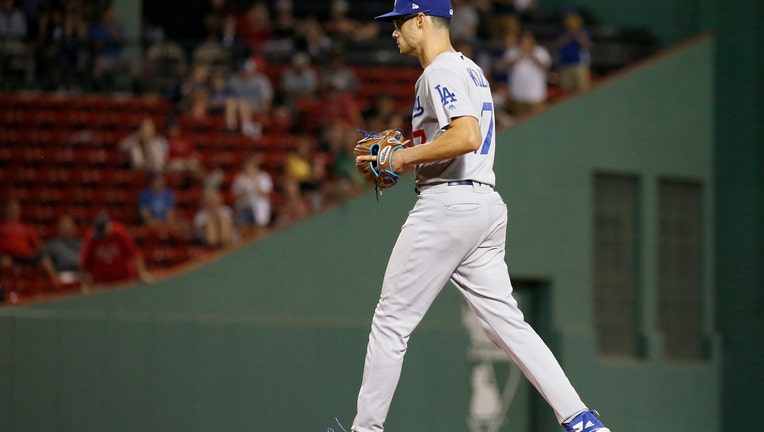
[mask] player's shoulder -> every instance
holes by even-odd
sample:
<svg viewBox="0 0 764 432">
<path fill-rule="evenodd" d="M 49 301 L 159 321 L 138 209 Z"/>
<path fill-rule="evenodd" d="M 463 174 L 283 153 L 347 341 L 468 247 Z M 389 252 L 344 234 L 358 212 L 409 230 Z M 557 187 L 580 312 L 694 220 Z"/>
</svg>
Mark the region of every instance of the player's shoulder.
<svg viewBox="0 0 764 432">
<path fill-rule="evenodd" d="M 462 70 L 472 63 L 471 59 L 460 52 L 444 52 L 437 56 L 430 66 L 424 70 L 431 70 Z"/>
<path fill-rule="evenodd" d="M 447 80 L 460 79 L 465 77 L 468 69 L 472 67 L 473 63 L 469 58 L 457 52 L 449 52 L 440 54 L 423 72 L 421 77 L 426 80 L 430 80 L 434 79 L 441 80 Z"/>
</svg>

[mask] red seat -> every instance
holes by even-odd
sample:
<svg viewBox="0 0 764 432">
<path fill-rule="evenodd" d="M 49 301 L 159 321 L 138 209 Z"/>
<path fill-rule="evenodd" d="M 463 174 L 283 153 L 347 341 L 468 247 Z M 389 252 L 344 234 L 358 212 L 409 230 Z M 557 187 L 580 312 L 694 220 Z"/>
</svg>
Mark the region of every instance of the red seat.
<svg viewBox="0 0 764 432">
<path fill-rule="evenodd" d="M 14 147 L 10 147 L 0 146 L 0 167 L 4 167 L 9 166 L 13 163 L 14 159 L 15 153 Z"/>
<path fill-rule="evenodd" d="M 181 207 L 190 207 L 197 208 L 200 204 L 202 194 L 201 190 L 193 189 L 187 190 L 178 190 L 174 192 L 175 196 L 176 206 Z"/>
<path fill-rule="evenodd" d="M 241 157 L 238 153 L 229 151 L 219 151 L 212 154 L 208 159 L 209 165 L 215 168 L 219 168 L 225 171 L 230 172 L 233 170 L 237 170 L 241 164 Z"/>
<path fill-rule="evenodd" d="M 104 181 L 104 185 L 113 189 L 142 186 L 146 184 L 146 174 L 141 172 L 127 169 L 112 169 L 103 171 Z"/>
<path fill-rule="evenodd" d="M 76 184 L 74 177 L 78 171 L 61 168 L 57 168 L 48 168 L 43 171 L 43 175 L 44 181 L 48 186 L 63 187 L 69 186 L 71 181 Z"/>
<path fill-rule="evenodd" d="M 40 203 L 53 205 L 64 204 L 68 204 L 71 195 L 67 192 L 67 188 L 62 189 L 51 187 L 42 187 L 37 190 L 38 198 Z"/>
<path fill-rule="evenodd" d="M 35 206 L 34 210 L 30 216 L 38 228 L 38 235 L 42 238 L 49 238 L 49 232 L 47 231 L 56 232 L 52 227 L 60 215 L 60 212 L 58 211 L 56 206 L 44 206 L 39 204 Z"/>
<path fill-rule="evenodd" d="M 104 176 L 102 170 L 97 168 L 88 168 L 82 169 L 73 170 L 73 175 L 71 176 L 72 186 L 95 187 L 104 188 L 103 181 Z"/>
<path fill-rule="evenodd" d="M 26 166 L 22 166 L 22 168 L 17 169 L 15 177 L 13 179 L 15 184 L 20 187 L 24 187 L 36 184 L 41 175 L 37 169 L 31 168 Z"/>
<path fill-rule="evenodd" d="M 53 155 L 54 159 L 59 166 L 69 166 L 73 165 L 76 161 L 75 156 L 73 149 L 66 147 L 56 148 Z"/>
<path fill-rule="evenodd" d="M 137 205 L 137 201 L 138 189 L 133 187 L 134 188 L 122 189 L 115 189 L 105 190 L 104 195 L 104 202 L 109 206 L 117 206 L 128 205 L 133 206 Z"/>
<path fill-rule="evenodd" d="M 103 194 L 97 190 L 90 188 L 81 187 L 77 187 L 71 190 L 71 202 L 77 205 L 82 206 L 90 206 L 92 205 L 97 206 L 103 204 Z"/>
</svg>

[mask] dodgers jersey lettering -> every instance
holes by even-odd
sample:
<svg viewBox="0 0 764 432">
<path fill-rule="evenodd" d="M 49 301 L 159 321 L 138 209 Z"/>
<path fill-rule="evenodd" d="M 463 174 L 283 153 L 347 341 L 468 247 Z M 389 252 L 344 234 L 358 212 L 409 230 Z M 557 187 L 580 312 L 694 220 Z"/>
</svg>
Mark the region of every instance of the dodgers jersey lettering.
<svg viewBox="0 0 764 432">
<path fill-rule="evenodd" d="M 452 119 L 463 116 L 471 116 L 478 120 L 483 141 L 479 149 L 452 159 L 418 165 L 416 171 L 416 184 L 420 186 L 453 181 L 470 180 L 494 186 L 495 178 L 493 167 L 495 149 L 494 116 L 492 97 L 488 81 L 480 67 L 459 52 L 446 52 L 439 55 L 423 72 L 415 85 L 416 97 L 412 117 L 412 141 L 414 145 L 420 145 L 433 140 L 443 132 Z"/>
</svg>

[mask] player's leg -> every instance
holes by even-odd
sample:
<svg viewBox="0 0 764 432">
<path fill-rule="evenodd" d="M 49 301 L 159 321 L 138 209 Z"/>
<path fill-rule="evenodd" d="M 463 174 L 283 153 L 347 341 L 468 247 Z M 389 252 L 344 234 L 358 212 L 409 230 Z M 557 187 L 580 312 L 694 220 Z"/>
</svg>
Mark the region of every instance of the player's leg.
<svg viewBox="0 0 764 432">
<path fill-rule="evenodd" d="M 465 239 L 476 238 L 477 230 L 469 226 L 465 216 L 463 230 L 456 229 L 444 219 L 444 207 L 441 194 L 423 192 L 403 227 L 390 257 L 384 278 L 381 295 L 374 314 L 365 362 L 363 379 L 358 398 L 358 411 L 351 431 L 358 432 L 381 431 L 398 381 L 409 337 L 419 323 L 461 259 L 472 247 Z"/>
<path fill-rule="evenodd" d="M 520 368 L 553 409 L 560 424 L 587 409 L 574 389 L 551 351 L 530 325 L 526 322 L 512 294 L 512 288 L 504 257 L 507 219 L 506 208 L 497 194 L 491 194 L 489 199 L 496 200 L 492 206 L 494 225 L 487 229 L 484 242 L 457 268 L 451 279 L 462 293 L 491 340 L 504 350 Z"/>
</svg>

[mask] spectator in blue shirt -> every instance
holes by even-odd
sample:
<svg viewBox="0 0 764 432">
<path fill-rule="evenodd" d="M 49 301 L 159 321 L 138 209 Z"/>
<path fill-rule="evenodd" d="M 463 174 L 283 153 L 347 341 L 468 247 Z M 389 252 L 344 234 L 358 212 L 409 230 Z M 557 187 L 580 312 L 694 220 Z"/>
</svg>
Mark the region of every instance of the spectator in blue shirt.
<svg viewBox="0 0 764 432">
<path fill-rule="evenodd" d="M 573 10 L 566 10 L 563 15 L 563 28 L 554 43 L 558 51 L 558 60 L 560 68 L 560 88 L 566 92 L 576 92 L 588 89 L 590 84 L 590 51 L 592 44 L 588 30 L 585 28 L 583 20 L 580 14 Z"/>
<path fill-rule="evenodd" d="M 139 198 L 139 210 L 142 221 L 146 226 L 154 227 L 162 225 L 176 225 L 175 208 L 175 198 L 173 193 L 166 185 L 163 174 L 152 174 L 147 188 L 141 191 Z"/>
<path fill-rule="evenodd" d="M 116 12 L 113 6 L 105 10 L 102 15 L 100 20 L 93 23 L 89 28 L 87 33 L 87 37 L 93 51 L 93 78 L 98 82 L 105 78 L 104 75 L 111 75 L 123 72 L 130 75 L 130 66 L 123 55 L 123 47 L 127 42 L 126 34 L 123 26 L 117 21 Z"/>
<path fill-rule="evenodd" d="M 78 231 L 74 218 L 68 214 L 60 217 L 58 223 L 58 236 L 52 239 L 45 244 L 43 248 L 43 256 L 42 263 L 52 282 L 57 286 L 79 282 L 79 278 L 81 271 L 79 264 L 79 257 L 82 245 L 82 239 Z"/>
</svg>

